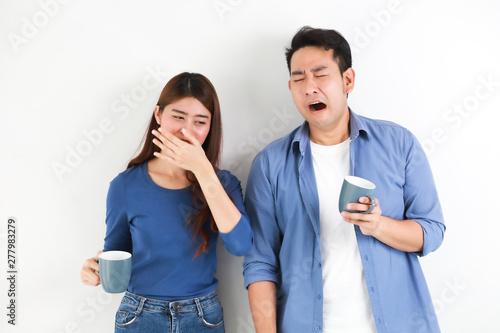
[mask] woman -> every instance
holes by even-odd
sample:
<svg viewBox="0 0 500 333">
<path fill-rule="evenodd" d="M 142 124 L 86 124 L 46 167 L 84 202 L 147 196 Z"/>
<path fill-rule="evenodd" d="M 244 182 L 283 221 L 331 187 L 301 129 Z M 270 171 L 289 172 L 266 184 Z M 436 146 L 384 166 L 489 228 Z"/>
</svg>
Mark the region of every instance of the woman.
<svg viewBox="0 0 500 333">
<path fill-rule="evenodd" d="M 222 310 L 216 294 L 216 241 L 219 233 L 227 250 L 234 255 L 241 256 L 250 250 L 253 242 L 253 236 L 243 204 L 240 183 L 230 172 L 218 169 L 221 150 L 222 129 L 219 102 L 215 89 L 209 80 L 201 74 L 191 73 L 181 73 L 170 80 L 164 88 L 153 113 L 142 151 L 128 165 L 127 170 L 118 175 L 110 184 L 107 200 L 106 233 L 104 251 L 120 250 L 132 253 L 133 264 L 130 283 L 116 315 L 115 332 L 224 332 Z M 85 261 L 81 271 L 82 283 L 96 286 L 99 282 L 97 256 Z"/>
</svg>

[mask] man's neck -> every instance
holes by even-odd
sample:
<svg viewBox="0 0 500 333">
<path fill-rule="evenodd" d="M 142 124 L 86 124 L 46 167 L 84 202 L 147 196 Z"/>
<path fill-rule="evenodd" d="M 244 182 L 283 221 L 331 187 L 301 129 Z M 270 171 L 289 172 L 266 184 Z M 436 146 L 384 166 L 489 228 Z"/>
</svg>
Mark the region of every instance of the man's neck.
<svg viewBox="0 0 500 333">
<path fill-rule="evenodd" d="M 340 122 L 330 128 L 321 128 L 310 126 L 309 138 L 313 142 L 320 145 L 329 146 L 339 144 L 347 140 L 350 136 L 349 116 L 348 114 L 347 119 L 344 119 Z"/>
</svg>

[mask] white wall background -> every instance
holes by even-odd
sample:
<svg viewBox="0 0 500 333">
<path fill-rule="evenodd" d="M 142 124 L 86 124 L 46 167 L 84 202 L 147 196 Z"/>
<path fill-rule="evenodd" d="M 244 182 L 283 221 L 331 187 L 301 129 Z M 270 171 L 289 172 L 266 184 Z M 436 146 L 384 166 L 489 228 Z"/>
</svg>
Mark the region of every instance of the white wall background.
<svg viewBox="0 0 500 333">
<path fill-rule="evenodd" d="M 224 132 L 224 165 L 236 174 L 245 186 L 248 170 L 254 155 L 269 142 L 289 132 L 301 123 L 287 88 L 288 75 L 283 52 L 298 28 L 304 25 L 338 29 L 353 47 L 356 88 L 349 98 L 351 107 L 362 115 L 395 121 L 411 129 L 425 146 L 433 169 L 448 227 L 444 243 L 437 252 L 421 259 L 443 332 L 500 332 L 499 273 L 498 162 L 500 158 L 497 135 L 500 103 L 500 45 L 499 2 L 490 0 L 435 1 L 427 0 L 288 1 L 236 0 L 138 1 L 4 0 L 0 1 L 0 259 L 0 332 L 111 332 L 120 296 L 110 296 L 97 288 L 82 285 L 78 274 L 83 261 L 103 246 L 105 201 L 109 181 L 122 170 L 138 147 L 146 125 L 163 85 L 174 75 L 182 71 L 198 71 L 208 76 L 217 88 L 222 105 Z M 233 258 L 220 246 L 218 274 L 220 281 L 219 292 L 224 306 L 227 332 L 253 332 L 253 327 L 242 277 L 241 258 Z M 7 325 L 7 218 L 16 217 L 18 269 L 16 326 Z"/>
</svg>

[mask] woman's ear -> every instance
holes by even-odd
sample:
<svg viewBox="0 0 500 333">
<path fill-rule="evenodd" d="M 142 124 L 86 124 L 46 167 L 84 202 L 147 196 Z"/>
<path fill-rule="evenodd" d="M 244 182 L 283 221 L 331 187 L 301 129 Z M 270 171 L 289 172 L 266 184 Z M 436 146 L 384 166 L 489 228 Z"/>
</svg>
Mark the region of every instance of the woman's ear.
<svg viewBox="0 0 500 333">
<path fill-rule="evenodd" d="M 161 114 L 159 108 L 160 108 L 159 105 L 156 105 L 155 110 L 154 108 L 154 113 L 155 119 L 158 125 L 160 125 Z"/>
</svg>

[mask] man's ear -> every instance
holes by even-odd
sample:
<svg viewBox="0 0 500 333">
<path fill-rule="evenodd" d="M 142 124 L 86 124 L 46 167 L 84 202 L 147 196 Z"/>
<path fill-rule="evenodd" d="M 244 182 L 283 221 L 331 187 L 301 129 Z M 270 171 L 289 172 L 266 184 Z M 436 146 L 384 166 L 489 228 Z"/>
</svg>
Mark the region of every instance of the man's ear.
<svg viewBox="0 0 500 333">
<path fill-rule="evenodd" d="M 345 91 L 347 94 L 352 92 L 354 88 L 355 78 L 355 73 L 353 69 L 352 68 L 348 68 L 343 74 L 343 79 L 344 83 Z"/>
<path fill-rule="evenodd" d="M 291 80 L 288 81 L 288 87 L 290 91 L 291 89 Z"/>
</svg>

